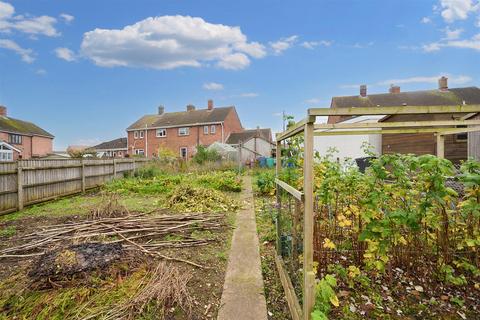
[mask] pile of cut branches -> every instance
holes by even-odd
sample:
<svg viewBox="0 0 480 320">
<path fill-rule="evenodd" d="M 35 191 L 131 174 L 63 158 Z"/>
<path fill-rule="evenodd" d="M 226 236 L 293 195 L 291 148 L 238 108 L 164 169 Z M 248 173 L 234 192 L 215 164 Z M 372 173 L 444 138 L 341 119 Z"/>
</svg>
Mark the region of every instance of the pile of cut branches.
<svg viewBox="0 0 480 320">
<path fill-rule="evenodd" d="M 207 231 L 218 230 L 224 228 L 223 215 L 191 213 L 192 214 L 166 215 L 150 215 L 142 214 L 117 217 L 107 217 L 89 220 L 40 227 L 38 231 L 22 236 L 20 240 L 25 243 L 16 246 L 0 250 L 0 258 L 24 258 L 42 255 L 55 247 L 61 247 L 73 243 L 95 242 L 108 243 L 122 243 L 125 249 L 138 250 L 145 254 L 169 260 L 181 261 L 198 267 L 202 267 L 193 262 L 163 255 L 160 251 L 165 248 L 200 246 L 208 244 L 209 239 L 201 239 L 192 236 L 192 231 Z"/>
</svg>

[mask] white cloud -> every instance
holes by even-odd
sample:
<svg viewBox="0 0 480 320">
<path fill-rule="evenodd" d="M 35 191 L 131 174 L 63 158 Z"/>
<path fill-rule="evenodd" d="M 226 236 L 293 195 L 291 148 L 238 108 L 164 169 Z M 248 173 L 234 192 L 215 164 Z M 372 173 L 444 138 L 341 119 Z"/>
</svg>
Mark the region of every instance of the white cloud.
<svg viewBox="0 0 480 320">
<path fill-rule="evenodd" d="M 370 47 L 374 45 L 374 43 L 375 42 L 371 41 L 367 43 L 356 43 L 351 47 L 358 49 L 362 49 Z"/>
<path fill-rule="evenodd" d="M 428 17 L 424 17 L 421 19 L 421 23 L 426 24 L 428 24 L 432 22 L 430 18 Z"/>
<path fill-rule="evenodd" d="M 433 43 L 426 44 L 422 46 L 422 49 L 426 52 L 430 52 L 439 51 L 443 45 L 441 43 L 437 42 L 433 42 Z"/>
<path fill-rule="evenodd" d="M 63 47 L 60 47 L 55 49 L 55 53 L 58 58 L 65 60 L 69 62 L 75 61 L 77 58 L 75 53 L 71 50 L 67 48 Z"/>
<path fill-rule="evenodd" d="M 418 76 L 406 78 L 392 79 L 381 81 L 376 84 L 381 85 L 388 85 L 393 84 L 398 85 L 402 84 L 421 83 L 437 83 L 439 78 L 442 76 L 447 76 L 449 79 L 449 83 L 453 84 L 457 84 L 459 85 L 471 82 L 472 80 L 471 76 L 461 75 L 455 76 L 444 73 L 439 75 L 433 76 Z"/>
<path fill-rule="evenodd" d="M 36 17 L 28 14 L 14 15 L 16 9 L 11 4 L 0 1 L 0 32 L 9 33 L 12 31 L 17 31 L 32 35 L 32 36 L 41 35 L 52 37 L 61 35 L 55 28 L 56 18 L 44 15 Z"/>
<path fill-rule="evenodd" d="M 201 18 L 177 15 L 173 16 L 150 17 L 134 24 L 126 26 L 122 29 L 95 29 L 84 34 L 81 49 L 82 54 L 93 61 L 96 65 L 104 67 L 141 67 L 157 69 L 170 69 L 187 66 L 192 67 L 198 67 L 214 62 L 218 67 L 235 70 L 246 68 L 250 63 L 250 57 L 261 58 L 266 54 L 264 46 L 256 42 L 248 42 L 246 37 L 238 27 L 209 23 Z"/>
<path fill-rule="evenodd" d="M 69 14 L 63 13 L 61 15 L 60 13 L 60 18 L 61 18 L 68 24 L 72 22 L 75 18 L 75 17 Z"/>
<path fill-rule="evenodd" d="M 274 42 L 270 42 L 269 44 L 273 51 L 275 55 L 279 55 L 283 53 L 283 51 L 284 51 L 290 48 L 295 44 L 298 39 L 298 35 L 292 35 L 292 36 L 280 39 L 280 40 Z"/>
<path fill-rule="evenodd" d="M 36 74 L 42 76 L 47 74 L 47 71 L 44 69 L 39 69 L 35 71 Z"/>
<path fill-rule="evenodd" d="M 469 14 L 476 11 L 480 8 L 480 4 L 475 0 L 440 0 L 440 5 L 442 9 L 441 14 L 444 19 L 447 23 L 451 23 L 457 20 L 464 20 L 468 18 Z"/>
<path fill-rule="evenodd" d="M 224 88 L 222 84 L 213 82 L 208 82 L 210 83 L 205 83 L 203 84 L 203 88 L 207 90 L 223 90 Z"/>
<path fill-rule="evenodd" d="M 464 30 L 460 28 L 458 29 L 451 29 L 447 26 L 444 31 L 445 31 L 445 39 L 450 40 L 458 39 L 459 38 L 461 34 Z"/>
<path fill-rule="evenodd" d="M 260 95 L 257 93 L 249 92 L 247 93 L 243 93 L 239 95 L 239 97 L 246 98 L 252 98 L 257 97 Z"/>
<path fill-rule="evenodd" d="M 301 43 L 301 46 L 308 49 L 313 49 L 317 46 L 323 46 L 327 47 L 331 45 L 333 41 L 329 41 L 323 40 L 321 41 L 305 41 Z"/>
<path fill-rule="evenodd" d="M 24 62 L 29 63 L 33 63 L 35 59 L 33 51 L 30 49 L 23 48 L 13 41 L 8 39 L 0 39 L 0 48 L 1 48 L 13 51 L 19 55 Z"/>
</svg>

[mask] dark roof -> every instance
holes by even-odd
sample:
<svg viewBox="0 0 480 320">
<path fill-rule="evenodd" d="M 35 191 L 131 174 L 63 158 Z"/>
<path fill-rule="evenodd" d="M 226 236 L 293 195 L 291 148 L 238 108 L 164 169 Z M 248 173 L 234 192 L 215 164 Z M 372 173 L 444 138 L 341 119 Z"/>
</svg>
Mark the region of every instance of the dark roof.
<svg viewBox="0 0 480 320">
<path fill-rule="evenodd" d="M 101 150 L 118 149 L 127 149 L 127 139 L 126 137 L 124 138 L 120 138 L 105 142 L 99 144 L 90 148 L 91 149 Z"/>
<path fill-rule="evenodd" d="M 409 105 L 410 106 L 425 106 L 452 105 L 473 104 L 480 104 L 480 89 L 476 87 L 468 87 L 464 88 L 453 88 L 445 91 L 435 90 L 428 90 L 394 93 L 372 94 L 365 97 L 357 96 L 332 97 L 331 107 L 336 108 L 342 107 L 346 108 L 351 107 L 374 107 L 379 106 L 383 107 Z M 424 115 L 405 115 L 397 117 L 403 119 L 402 121 L 411 120 L 411 121 L 424 119 Z M 329 123 L 343 121 L 352 118 L 352 116 L 329 116 Z M 438 120 L 452 118 L 448 114 L 434 116 L 430 114 L 429 118 L 435 118 Z M 392 116 L 387 116 L 379 121 L 385 121 Z"/>
<path fill-rule="evenodd" d="M 44 136 L 54 138 L 53 135 L 34 124 L 33 123 L 8 117 L 4 116 L 0 116 L 0 131 L 3 131 L 27 135 L 33 135 Z"/>
<path fill-rule="evenodd" d="M 127 128 L 127 130 L 138 129 L 145 129 L 145 127 L 173 127 L 185 125 L 191 125 L 203 123 L 215 123 L 224 121 L 230 112 L 235 111 L 235 107 L 231 106 L 232 107 L 223 107 L 213 108 L 212 110 L 204 109 L 195 110 L 179 112 L 172 112 L 164 113 L 161 115 L 156 114 L 152 115 L 146 115 Z"/>
<path fill-rule="evenodd" d="M 434 90 L 413 91 L 397 93 L 372 94 L 365 97 L 355 96 L 333 97 L 332 100 L 332 107 L 364 107 L 387 106 L 401 106 L 405 104 L 412 106 L 439 105 L 460 105 L 464 103 L 467 104 L 480 104 L 480 89 L 476 87 L 468 87 L 464 88 L 453 88 L 446 91 Z"/>
<path fill-rule="evenodd" d="M 235 133 L 231 133 L 228 138 L 226 142 L 228 144 L 237 144 L 241 142 L 245 142 L 255 137 L 261 138 L 265 140 L 271 142 L 272 140 L 272 136 L 270 127 L 265 129 L 260 129 L 244 130 L 243 132 Z"/>
</svg>

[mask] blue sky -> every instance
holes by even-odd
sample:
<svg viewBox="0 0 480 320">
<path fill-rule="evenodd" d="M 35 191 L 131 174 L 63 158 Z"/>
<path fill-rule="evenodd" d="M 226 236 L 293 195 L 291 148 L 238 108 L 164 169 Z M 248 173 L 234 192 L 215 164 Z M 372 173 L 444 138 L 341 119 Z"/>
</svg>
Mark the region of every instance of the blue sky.
<svg viewBox="0 0 480 320">
<path fill-rule="evenodd" d="M 144 114 L 155 113 L 158 105 L 164 105 L 167 111 L 184 110 L 187 104 L 205 107 L 208 99 L 213 99 L 216 106 L 236 105 L 245 128 L 260 126 L 280 130 L 282 121 L 278 114 L 283 110 L 299 118 L 304 116 L 307 107 L 328 107 L 332 96 L 358 94 L 358 84 L 367 83 L 369 93 L 386 92 L 391 83 L 401 85 L 402 91 L 436 88 L 436 79 L 441 75 L 448 75 L 450 87 L 480 86 L 480 4 L 478 0 L 330 1 L 174 1 L 110 0 L 94 1 L 0 0 L 0 104 L 6 105 L 10 116 L 35 122 L 55 135 L 55 149 L 61 149 L 71 144 L 93 144 L 125 135 L 125 128 Z"/>
</svg>

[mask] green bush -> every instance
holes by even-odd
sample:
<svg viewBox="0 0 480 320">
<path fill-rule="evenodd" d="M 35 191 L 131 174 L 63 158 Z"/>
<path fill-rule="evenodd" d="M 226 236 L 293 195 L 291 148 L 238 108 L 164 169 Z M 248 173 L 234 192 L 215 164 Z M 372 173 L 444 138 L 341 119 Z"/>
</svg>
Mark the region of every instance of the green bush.
<svg viewBox="0 0 480 320">
<path fill-rule="evenodd" d="M 240 192 L 242 189 L 242 181 L 241 177 L 232 171 L 226 171 L 222 172 L 214 172 L 203 174 L 198 177 L 198 183 L 202 186 L 207 187 L 221 191 L 225 191 Z"/>
<path fill-rule="evenodd" d="M 195 162 L 199 164 L 203 164 L 206 162 L 214 162 L 220 160 L 221 158 L 220 154 L 215 150 L 209 150 L 204 146 L 199 146 L 197 147 L 197 151 L 192 160 Z"/>
<path fill-rule="evenodd" d="M 275 185 L 275 172 L 272 170 L 268 170 L 270 171 L 265 171 L 258 174 L 256 180 L 256 185 L 258 193 L 262 194 L 263 195 L 274 195 L 275 193 L 276 186 Z"/>
</svg>

